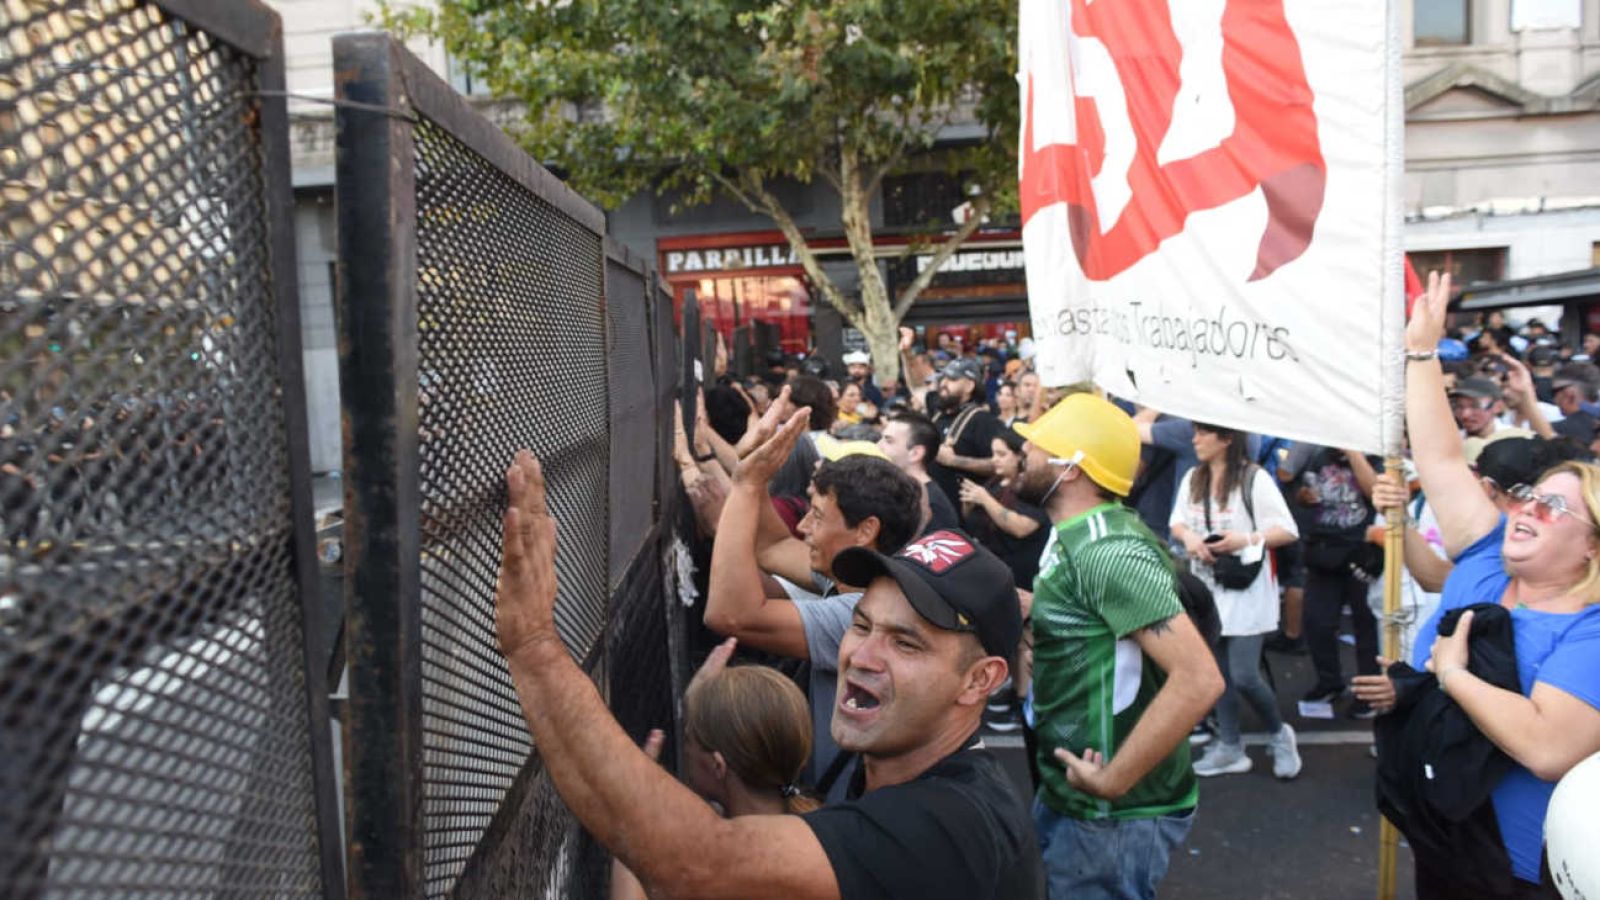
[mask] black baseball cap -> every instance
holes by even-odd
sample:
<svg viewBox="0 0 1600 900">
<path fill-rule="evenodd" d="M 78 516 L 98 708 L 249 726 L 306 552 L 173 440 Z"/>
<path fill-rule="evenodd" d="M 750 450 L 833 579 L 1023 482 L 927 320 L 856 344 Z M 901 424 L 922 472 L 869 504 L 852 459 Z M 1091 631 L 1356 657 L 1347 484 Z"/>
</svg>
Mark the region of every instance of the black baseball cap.
<svg viewBox="0 0 1600 900">
<path fill-rule="evenodd" d="M 1022 618 L 1013 575 L 1006 563 L 961 532 L 941 529 L 921 536 L 890 557 L 860 546 L 842 551 L 833 559 L 832 570 L 837 579 L 846 584 L 866 586 L 880 576 L 892 577 L 920 616 L 941 629 L 974 633 L 988 654 L 1012 660 L 1022 635 Z"/>
<path fill-rule="evenodd" d="M 947 364 L 940 373 L 941 377 L 948 379 L 968 379 L 978 382 L 982 380 L 982 370 L 976 359 L 958 358 Z"/>
<path fill-rule="evenodd" d="M 1502 392 L 1498 383 L 1491 379 L 1477 376 L 1464 378 L 1458 379 L 1453 389 L 1449 392 L 1450 396 L 1465 396 L 1480 399 L 1502 400 Z"/>
</svg>

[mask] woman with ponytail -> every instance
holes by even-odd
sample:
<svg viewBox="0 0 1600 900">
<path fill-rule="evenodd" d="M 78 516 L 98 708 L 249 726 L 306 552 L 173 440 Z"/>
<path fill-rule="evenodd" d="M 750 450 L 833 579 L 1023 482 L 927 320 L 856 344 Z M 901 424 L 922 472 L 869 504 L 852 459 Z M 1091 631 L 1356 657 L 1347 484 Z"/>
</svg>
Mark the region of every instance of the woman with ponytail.
<svg viewBox="0 0 1600 900">
<path fill-rule="evenodd" d="M 819 803 L 797 783 L 813 748 L 809 703 L 794 682 L 774 669 L 761 666 L 727 667 L 736 643 L 732 637 L 714 649 L 688 687 L 684 701 L 684 756 L 681 775 L 683 782 L 731 818 L 746 815 L 801 814 L 816 809 Z M 646 896 L 640 881 L 619 862 L 613 863 L 611 900 L 637 900 Z M 645 742 L 645 752 L 657 758 L 665 735 L 654 729 Z"/>
</svg>

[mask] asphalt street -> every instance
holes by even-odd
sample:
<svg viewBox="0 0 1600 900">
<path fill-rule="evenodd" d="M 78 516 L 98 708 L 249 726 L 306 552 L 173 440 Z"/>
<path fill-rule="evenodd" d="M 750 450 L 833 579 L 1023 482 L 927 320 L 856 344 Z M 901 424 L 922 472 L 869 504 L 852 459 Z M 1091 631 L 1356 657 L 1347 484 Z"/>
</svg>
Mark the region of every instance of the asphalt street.
<svg viewBox="0 0 1600 900">
<path fill-rule="evenodd" d="M 1174 857 L 1160 894 L 1163 900 L 1354 900 L 1376 897 L 1379 845 L 1379 817 L 1373 801 L 1374 761 L 1370 753 L 1370 722 L 1343 717 L 1344 702 L 1336 704 L 1337 718 L 1331 720 L 1301 719 L 1295 705 L 1314 680 L 1307 656 L 1269 653 L 1266 659 L 1278 688 L 1281 715 L 1300 732 L 1304 769 L 1299 778 L 1285 783 L 1272 777 L 1261 723 L 1247 710 L 1243 722 L 1255 767 L 1250 773 L 1202 780 L 1200 806 L 1191 836 Z M 985 741 L 1001 755 L 1021 791 L 1031 792 L 1019 733 L 989 733 Z M 1399 899 L 1412 900 L 1411 858 L 1402 841 L 1398 870 Z M 1353 655 L 1345 648 L 1346 673 L 1352 671 Z"/>
</svg>

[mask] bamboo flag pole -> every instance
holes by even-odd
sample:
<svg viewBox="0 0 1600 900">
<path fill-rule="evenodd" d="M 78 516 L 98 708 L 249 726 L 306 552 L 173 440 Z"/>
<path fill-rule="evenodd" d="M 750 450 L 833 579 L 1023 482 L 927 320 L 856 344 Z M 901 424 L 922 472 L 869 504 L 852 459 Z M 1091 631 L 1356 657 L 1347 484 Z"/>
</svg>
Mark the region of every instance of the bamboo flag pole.
<svg viewBox="0 0 1600 900">
<path fill-rule="evenodd" d="M 1385 48 L 1385 186 L 1383 284 L 1380 345 L 1382 438 L 1387 472 L 1399 473 L 1403 481 L 1403 452 L 1405 376 L 1404 345 L 1405 311 L 1402 193 L 1405 130 L 1401 59 L 1401 0 L 1387 0 Z M 1385 540 L 1383 652 L 1386 658 L 1396 659 L 1400 651 L 1400 598 L 1405 522 L 1404 509 L 1392 509 L 1387 512 Z M 1392 900 L 1396 897 L 1399 835 L 1394 825 L 1385 818 L 1381 821 L 1377 895 L 1380 900 Z"/>
<path fill-rule="evenodd" d="M 1383 590 L 1384 610 L 1383 655 L 1389 659 L 1397 659 L 1400 652 L 1401 627 L 1399 619 L 1402 565 L 1406 522 L 1404 508 L 1392 508 L 1387 511 L 1384 538 L 1385 565 Z M 1399 836 L 1398 829 L 1385 817 L 1380 825 L 1379 879 L 1378 896 L 1381 900 L 1392 900 L 1396 896 Z M 1399 473 L 1404 480 L 1403 461 L 1398 454 L 1386 458 L 1386 472 Z"/>
</svg>

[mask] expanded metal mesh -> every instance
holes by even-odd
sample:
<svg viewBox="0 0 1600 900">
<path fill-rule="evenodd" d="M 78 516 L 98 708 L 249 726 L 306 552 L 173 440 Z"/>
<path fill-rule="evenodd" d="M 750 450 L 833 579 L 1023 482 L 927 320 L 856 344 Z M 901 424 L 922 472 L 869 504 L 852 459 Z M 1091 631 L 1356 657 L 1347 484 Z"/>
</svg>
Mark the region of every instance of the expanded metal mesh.
<svg viewBox="0 0 1600 900">
<path fill-rule="evenodd" d="M 610 370 L 610 449 L 611 453 L 610 496 L 611 542 L 610 585 L 617 586 L 641 547 L 654 520 L 656 461 L 655 377 L 650 346 L 651 324 L 646 299 L 644 274 L 613 259 L 607 261 L 606 300 Z"/>
<path fill-rule="evenodd" d="M 580 661 L 591 654 L 605 624 L 608 578 L 607 462 L 609 454 L 600 237 L 497 169 L 434 123 L 424 120 L 415 128 L 416 174 L 422 577 L 425 881 L 429 895 L 443 894 L 456 881 L 529 754 L 530 738 L 494 634 L 494 590 L 500 555 L 504 471 L 517 448 L 531 448 L 545 465 L 553 513 L 559 521 L 557 624 L 568 646 Z M 528 852 L 519 863 L 540 869 L 552 862 Z"/>
<path fill-rule="evenodd" d="M 293 567 L 286 421 L 280 389 L 254 62 L 207 35 L 134 0 L 48 3 L 0 0 L 0 462 L 0 881 L 7 896 L 321 896 L 299 593 Z"/>
</svg>

